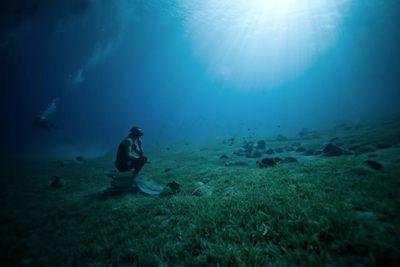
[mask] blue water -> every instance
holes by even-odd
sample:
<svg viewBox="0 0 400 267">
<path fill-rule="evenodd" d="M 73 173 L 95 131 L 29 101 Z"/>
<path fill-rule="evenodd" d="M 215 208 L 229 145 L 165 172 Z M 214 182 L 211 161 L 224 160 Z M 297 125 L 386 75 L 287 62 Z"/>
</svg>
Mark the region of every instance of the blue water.
<svg viewBox="0 0 400 267">
<path fill-rule="evenodd" d="M 71 1 L 30 1 L 1 3 L 0 82 L 1 89 L 2 155 L 62 155 L 81 153 L 96 156 L 115 147 L 133 125 L 140 125 L 145 131 L 144 141 L 147 145 L 174 142 L 193 142 L 246 133 L 249 128 L 258 135 L 266 136 L 279 133 L 290 135 L 305 127 L 312 129 L 324 129 L 339 123 L 355 123 L 400 115 L 399 65 L 400 5 L 397 1 L 357 0 L 323 1 L 262 1 L 193 0 L 105 1 L 75 0 Z M 32 117 L 44 115 L 58 126 L 56 130 L 46 131 L 32 127 Z"/>
</svg>

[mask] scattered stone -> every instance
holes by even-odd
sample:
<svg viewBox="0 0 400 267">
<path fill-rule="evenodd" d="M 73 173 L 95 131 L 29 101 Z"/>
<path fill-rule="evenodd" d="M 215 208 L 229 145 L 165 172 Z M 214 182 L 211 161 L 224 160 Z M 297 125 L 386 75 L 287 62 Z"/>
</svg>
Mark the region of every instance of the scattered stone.
<svg viewBox="0 0 400 267">
<path fill-rule="evenodd" d="M 62 177 L 57 176 L 53 176 L 51 179 L 50 186 L 52 188 L 59 188 L 63 187 L 65 183 L 64 179 L 60 178 Z"/>
<path fill-rule="evenodd" d="M 297 147 L 301 146 L 301 143 L 299 142 L 295 142 L 290 145 L 293 147 Z"/>
<path fill-rule="evenodd" d="M 328 143 L 323 150 L 324 155 L 327 156 L 340 156 L 344 154 L 344 150 L 342 149 L 338 146 L 332 143 Z"/>
<path fill-rule="evenodd" d="M 232 162 L 225 162 L 225 166 L 230 167 L 230 166 L 243 167 L 249 165 L 246 162 L 242 161 L 234 161 Z"/>
<path fill-rule="evenodd" d="M 325 190 L 326 193 L 329 193 L 334 191 L 334 188 L 332 187 L 326 187 Z"/>
<path fill-rule="evenodd" d="M 298 134 L 301 138 L 302 138 L 306 137 L 309 133 L 308 129 L 306 128 L 302 128 Z"/>
<path fill-rule="evenodd" d="M 335 130 L 345 130 L 347 131 L 352 129 L 352 127 L 345 123 L 341 123 L 343 124 L 339 124 L 334 127 Z"/>
<path fill-rule="evenodd" d="M 266 154 L 275 154 L 274 150 L 270 148 L 270 150 L 269 148 L 266 152 Z"/>
<path fill-rule="evenodd" d="M 279 153 L 283 153 L 284 152 L 282 148 L 278 148 L 274 150 L 276 151 L 274 152 Z"/>
<path fill-rule="evenodd" d="M 368 146 L 363 146 L 359 147 L 353 151 L 356 153 L 354 154 L 358 155 L 368 153 L 374 152 L 377 150 L 372 146 L 366 145 Z"/>
<path fill-rule="evenodd" d="M 85 158 L 82 156 L 77 156 L 75 159 L 77 162 L 82 163 L 86 162 Z"/>
<path fill-rule="evenodd" d="M 377 215 L 374 212 L 370 211 L 356 211 L 357 215 L 362 219 L 370 220 L 374 220 L 377 219 Z"/>
<path fill-rule="evenodd" d="M 212 195 L 213 191 L 211 187 L 201 182 L 196 183 L 196 186 L 193 192 L 192 191 L 192 195 L 200 197 L 204 197 L 202 196 L 208 197 Z"/>
<path fill-rule="evenodd" d="M 353 151 L 357 150 L 360 146 L 361 145 L 354 145 L 347 148 L 352 151 Z"/>
<path fill-rule="evenodd" d="M 325 231 L 322 231 L 319 235 L 319 241 L 327 244 L 332 244 L 330 243 L 334 242 L 335 238 L 333 234 L 329 232 Z"/>
<path fill-rule="evenodd" d="M 278 136 L 276 138 L 277 141 L 286 141 L 289 139 L 287 137 L 281 134 L 278 134 Z"/>
<path fill-rule="evenodd" d="M 286 157 L 279 163 L 295 163 L 299 161 L 295 158 L 293 157 L 292 157 Z"/>
<path fill-rule="evenodd" d="M 305 156 L 313 156 L 315 154 L 315 150 L 311 149 L 306 150 L 303 154 Z"/>
<path fill-rule="evenodd" d="M 234 144 L 235 138 L 233 137 L 228 139 L 227 138 L 227 142 L 228 146 L 232 146 Z"/>
<path fill-rule="evenodd" d="M 246 156 L 247 154 L 247 153 L 244 149 L 240 149 L 232 153 L 235 155 L 240 156 Z"/>
<path fill-rule="evenodd" d="M 375 161 L 370 160 L 367 160 L 363 162 L 372 169 L 377 170 L 379 170 L 383 168 L 383 165 Z"/>
<path fill-rule="evenodd" d="M 235 193 L 235 189 L 234 186 L 230 186 L 226 188 L 225 187 L 224 194 L 226 196 L 230 196 L 234 194 Z"/>
<path fill-rule="evenodd" d="M 167 184 L 160 193 L 159 195 L 162 196 L 167 196 L 175 194 L 180 192 L 180 184 L 174 181 L 172 181 Z"/>
<path fill-rule="evenodd" d="M 264 168 L 271 167 L 276 165 L 275 159 L 273 158 L 263 158 L 259 163 L 258 161 L 259 168 Z"/>
<path fill-rule="evenodd" d="M 262 153 L 259 151 L 255 151 L 251 154 L 251 158 L 261 158 L 262 157 Z"/>
<path fill-rule="evenodd" d="M 355 167 L 351 168 L 348 172 L 349 174 L 359 176 L 363 176 L 370 175 L 371 173 L 371 171 L 363 167 Z"/>
<path fill-rule="evenodd" d="M 257 144 L 256 148 L 259 149 L 263 150 L 266 149 L 266 142 L 263 140 L 259 140 L 257 143 Z"/>
<path fill-rule="evenodd" d="M 334 143 L 339 140 L 339 137 L 335 137 L 333 138 L 328 142 L 333 143 Z"/>
<path fill-rule="evenodd" d="M 282 161 L 282 159 L 278 157 L 275 157 L 274 160 L 277 164 L 278 163 Z"/>
<path fill-rule="evenodd" d="M 74 162 L 70 160 L 64 160 L 60 162 L 59 165 L 60 167 L 64 167 L 74 164 Z"/>
<path fill-rule="evenodd" d="M 220 158 L 221 160 L 225 160 L 230 158 L 226 155 L 221 155 Z"/>
<path fill-rule="evenodd" d="M 294 150 L 294 148 L 292 147 L 286 147 L 285 150 L 289 152 L 295 151 Z"/>
<path fill-rule="evenodd" d="M 294 151 L 301 153 L 306 151 L 307 150 L 303 147 L 299 147 Z"/>
<path fill-rule="evenodd" d="M 376 148 L 381 149 L 386 149 L 394 146 L 394 144 L 388 143 L 380 143 L 376 145 Z"/>
</svg>

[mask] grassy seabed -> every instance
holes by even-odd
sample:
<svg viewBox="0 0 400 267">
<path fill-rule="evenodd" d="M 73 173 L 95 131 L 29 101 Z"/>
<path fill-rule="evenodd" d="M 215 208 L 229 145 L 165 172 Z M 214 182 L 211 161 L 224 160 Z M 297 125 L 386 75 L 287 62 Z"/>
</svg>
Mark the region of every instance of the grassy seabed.
<svg viewBox="0 0 400 267">
<path fill-rule="evenodd" d="M 181 193 L 168 197 L 150 197 L 136 192 L 102 199 L 98 193 L 110 183 L 104 172 L 113 168 L 113 155 L 79 164 L 75 163 L 60 167 L 58 161 L 33 161 L 11 162 L 4 166 L 1 182 L 0 261 L 2 266 L 22 265 L 31 266 L 120 266 L 127 265 L 150 266 L 202 266 L 206 265 L 273 266 L 303 265 L 312 266 L 400 266 L 400 124 L 394 121 L 385 124 L 366 126 L 356 130 L 339 130 L 318 133 L 317 137 L 283 141 L 267 141 L 267 148 L 287 147 L 296 142 L 301 142 L 303 147 L 321 149 L 332 137 L 340 137 L 345 148 L 348 143 L 382 147 L 372 152 L 334 157 L 319 156 L 305 156 L 296 152 L 276 153 L 273 157 L 295 156 L 299 163 L 288 163 L 261 169 L 256 164 L 257 159 L 233 155 L 243 144 L 238 136 L 232 146 L 218 142 L 207 145 L 178 145 L 149 152 L 151 163 L 145 166 L 144 174 L 162 184 L 175 180 L 181 185 Z M 202 182 L 213 190 L 213 195 L 206 197 L 192 196 L 196 182 Z M 55 174 L 65 179 L 65 185 L 57 189 L 49 188 L 49 180 Z M 383 164 L 382 170 L 374 170 L 362 163 L 369 159 Z M 225 166 L 225 161 L 240 161 L 247 166 Z M 228 160 L 219 159 L 222 154 L 229 156 Z"/>
</svg>

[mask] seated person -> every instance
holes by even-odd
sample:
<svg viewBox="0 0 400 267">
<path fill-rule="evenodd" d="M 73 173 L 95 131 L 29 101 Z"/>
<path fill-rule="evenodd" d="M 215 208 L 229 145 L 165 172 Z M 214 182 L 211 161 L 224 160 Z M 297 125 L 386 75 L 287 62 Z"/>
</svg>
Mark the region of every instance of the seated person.
<svg viewBox="0 0 400 267">
<path fill-rule="evenodd" d="M 134 175 L 137 175 L 141 169 L 147 161 L 147 157 L 145 157 L 143 152 L 142 143 L 140 137 L 143 136 L 143 130 L 138 127 L 132 127 L 130 131 L 129 136 L 122 141 L 119 146 L 117 152 L 115 165 L 118 171 L 122 172 L 129 171 L 133 170 Z"/>
</svg>

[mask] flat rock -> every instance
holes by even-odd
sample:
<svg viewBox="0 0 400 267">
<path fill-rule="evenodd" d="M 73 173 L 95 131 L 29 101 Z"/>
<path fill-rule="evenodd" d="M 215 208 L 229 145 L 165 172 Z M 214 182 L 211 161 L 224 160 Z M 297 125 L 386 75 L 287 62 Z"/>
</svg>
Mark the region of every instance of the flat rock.
<svg viewBox="0 0 400 267">
<path fill-rule="evenodd" d="M 365 164 L 372 169 L 377 170 L 379 170 L 383 168 L 383 165 L 378 162 L 371 160 L 367 160 L 363 162 L 365 163 L 363 164 Z"/>
<path fill-rule="evenodd" d="M 370 145 L 366 145 L 368 146 L 361 146 L 355 149 L 354 151 L 356 155 L 358 155 L 368 153 L 375 152 L 376 150 L 376 148 Z"/>
<path fill-rule="evenodd" d="M 242 161 L 227 161 L 229 162 L 225 162 L 225 166 L 229 167 L 232 166 L 243 167 L 249 165 L 246 162 Z"/>
<path fill-rule="evenodd" d="M 197 182 L 194 191 L 193 190 L 192 195 L 200 197 L 208 197 L 212 195 L 213 193 L 213 191 L 211 187 L 201 182 Z"/>
<path fill-rule="evenodd" d="M 256 148 L 259 149 L 260 149 L 264 150 L 266 147 L 266 142 L 263 140 L 259 140 L 257 143 L 257 144 Z"/>
<path fill-rule="evenodd" d="M 62 178 L 58 176 L 53 176 L 51 179 L 50 186 L 51 188 L 55 188 L 54 189 L 63 187 L 65 183 L 65 180 Z"/>
<path fill-rule="evenodd" d="M 266 154 L 275 154 L 275 151 L 274 150 L 270 148 L 270 150 L 269 148 L 266 152 Z"/>
<path fill-rule="evenodd" d="M 292 157 L 286 157 L 279 163 L 295 163 L 299 161 L 295 158 L 293 157 Z"/>
<path fill-rule="evenodd" d="M 274 158 L 263 158 L 259 163 L 258 161 L 259 168 L 263 168 L 272 167 L 276 165 L 276 162 Z"/>
<path fill-rule="evenodd" d="M 306 150 L 303 154 L 305 156 L 313 156 L 315 154 L 315 150 L 311 149 Z"/>
<path fill-rule="evenodd" d="M 306 151 L 307 150 L 303 147 L 299 147 L 294 151 L 299 152 L 301 153 Z"/>
<path fill-rule="evenodd" d="M 347 172 L 351 175 L 362 176 L 370 175 L 371 173 L 372 172 L 364 167 L 354 167 L 352 168 Z"/>
<path fill-rule="evenodd" d="M 224 195 L 226 196 L 230 196 L 234 194 L 235 193 L 235 189 L 234 186 L 230 186 L 224 189 Z"/>
<path fill-rule="evenodd" d="M 326 156 L 340 156 L 344 154 L 344 150 L 338 146 L 332 143 L 328 143 L 323 150 L 323 154 Z"/>
</svg>

